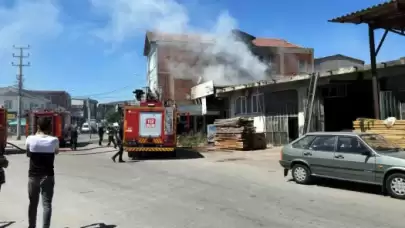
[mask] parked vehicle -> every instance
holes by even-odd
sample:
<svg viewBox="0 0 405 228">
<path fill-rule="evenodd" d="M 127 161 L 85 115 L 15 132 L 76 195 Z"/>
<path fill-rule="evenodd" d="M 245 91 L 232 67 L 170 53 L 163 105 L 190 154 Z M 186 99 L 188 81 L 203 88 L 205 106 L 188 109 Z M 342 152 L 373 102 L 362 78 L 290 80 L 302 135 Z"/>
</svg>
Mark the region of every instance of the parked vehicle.
<svg viewBox="0 0 405 228">
<path fill-rule="evenodd" d="M 81 128 L 81 133 L 89 133 L 90 132 L 90 128 L 88 123 L 83 123 L 82 127 Z"/>
<path fill-rule="evenodd" d="M 405 151 L 398 146 L 392 143 L 379 134 L 367 133 L 345 132 L 313 132 L 305 135 L 287 145 L 282 148 L 280 163 L 284 170 L 284 176 L 288 176 L 288 171 L 291 170 L 294 181 L 299 184 L 310 184 L 314 177 L 319 177 L 371 184 L 377 185 L 381 186 L 384 193 L 386 192 L 394 198 L 405 199 Z"/>
</svg>

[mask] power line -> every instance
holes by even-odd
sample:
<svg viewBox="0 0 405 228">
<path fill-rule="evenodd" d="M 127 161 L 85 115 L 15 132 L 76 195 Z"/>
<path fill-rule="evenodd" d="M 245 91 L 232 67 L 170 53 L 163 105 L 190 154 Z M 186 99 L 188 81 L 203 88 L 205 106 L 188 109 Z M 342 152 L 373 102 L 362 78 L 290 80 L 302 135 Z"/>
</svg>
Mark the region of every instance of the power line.
<svg viewBox="0 0 405 228">
<path fill-rule="evenodd" d="M 30 48 L 30 46 L 18 46 L 13 45 L 13 48 L 19 50 L 19 54 L 17 54 L 13 53 L 13 58 L 18 58 L 18 63 L 16 64 L 12 61 L 12 66 L 18 67 L 17 81 L 18 93 L 18 100 L 17 121 L 17 140 L 21 140 L 21 121 L 22 101 L 23 79 L 23 68 L 31 65 L 29 61 L 26 65 L 23 62 L 24 58 L 28 58 L 30 56 L 29 53 L 26 55 L 24 55 L 24 50 L 26 50 Z"/>
<path fill-rule="evenodd" d="M 105 95 L 117 92 L 121 90 L 126 89 L 132 86 L 126 86 L 124 87 L 118 88 L 111 91 L 105 92 L 94 94 L 81 95 L 77 97 L 93 97 L 98 96 Z"/>
</svg>

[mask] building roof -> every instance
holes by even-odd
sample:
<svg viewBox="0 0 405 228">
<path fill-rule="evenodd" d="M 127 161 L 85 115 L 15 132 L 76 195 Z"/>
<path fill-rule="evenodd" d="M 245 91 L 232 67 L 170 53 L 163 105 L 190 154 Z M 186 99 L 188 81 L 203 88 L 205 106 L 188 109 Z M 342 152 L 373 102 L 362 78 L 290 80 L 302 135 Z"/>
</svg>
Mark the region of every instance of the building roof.
<svg viewBox="0 0 405 228">
<path fill-rule="evenodd" d="M 220 89 L 216 89 L 216 94 L 221 94 L 230 92 L 237 91 L 249 88 L 255 88 L 270 85 L 280 84 L 306 80 L 310 79 L 312 74 L 303 74 L 299 75 L 290 77 L 286 76 L 281 76 L 272 80 L 268 81 L 264 80 L 252 83 L 238 85 L 230 86 Z M 330 70 L 322 72 L 319 72 L 320 77 L 325 78 L 332 77 L 332 76 L 348 74 L 356 72 L 367 71 L 371 70 L 371 65 L 369 64 L 363 66 L 342 68 L 335 70 Z M 377 64 L 377 69 L 383 69 L 388 67 L 405 66 L 405 57 L 398 60 L 388 61 L 390 62 L 384 62 Z"/>
<path fill-rule="evenodd" d="M 405 0 L 390 0 L 390 1 L 372 6 L 365 9 L 359 10 L 339 17 L 329 20 L 329 22 L 359 24 L 364 23 L 372 25 L 377 28 L 391 29 L 402 30 L 405 28 Z"/>
<path fill-rule="evenodd" d="M 252 41 L 254 45 L 261 47 L 276 47 L 295 48 L 300 48 L 302 47 L 295 44 L 293 44 L 283 39 L 269 38 L 256 38 Z"/>
<path fill-rule="evenodd" d="M 0 88 L 0 96 L 18 96 L 18 92 L 17 88 L 16 88 L 12 86 L 7 86 L 9 87 L 4 87 Z M 33 91 L 26 90 L 22 90 L 22 96 L 25 97 L 33 98 L 42 100 L 47 102 L 51 102 L 49 101 L 51 100 L 47 99 L 41 95 L 35 94 L 31 92 Z"/>
<path fill-rule="evenodd" d="M 175 41 L 179 42 L 183 42 L 207 44 L 211 44 L 215 42 L 215 37 L 209 35 L 199 34 L 172 34 L 161 32 L 156 32 L 148 31 L 145 36 L 144 53 L 145 57 L 148 53 L 148 46 L 151 42 L 162 41 L 171 42 Z M 235 35 L 240 35 L 248 37 L 252 44 L 259 47 L 274 47 L 295 48 L 302 48 L 301 46 L 291 43 L 283 39 L 271 38 L 259 38 L 247 33 L 236 29 L 232 31 Z"/>
<path fill-rule="evenodd" d="M 336 55 L 327 56 L 319 58 L 314 59 L 315 64 L 326 61 L 330 60 L 341 59 L 346 59 L 351 61 L 356 62 L 360 64 L 364 64 L 365 62 L 362 60 L 351 57 L 344 55 L 340 54 L 336 54 Z"/>
</svg>

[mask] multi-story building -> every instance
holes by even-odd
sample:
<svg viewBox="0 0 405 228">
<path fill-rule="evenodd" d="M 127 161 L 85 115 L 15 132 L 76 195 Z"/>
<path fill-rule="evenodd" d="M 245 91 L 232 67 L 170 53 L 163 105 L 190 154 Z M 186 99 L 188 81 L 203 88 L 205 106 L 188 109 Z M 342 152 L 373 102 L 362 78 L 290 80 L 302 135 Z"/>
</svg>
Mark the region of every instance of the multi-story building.
<svg viewBox="0 0 405 228">
<path fill-rule="evenodd" d="M 30 90 L 24 90 L 28 93 L 38 96 L 42 96 L 51 101 L 52 107 L 53 108 L 63 108 L 67 110 L 70 110 L 71 104 L 71 97 L 69 93 L 65 91 L 50 91 Z"/>
<path fill-rule="evenodd" d="M 163 99 L 171 99 L 175 100 L 177 104 L 191 104 L 191 88 L 199 83 L 199 75 L 195 75 L 195 72 L 177 72 L 183 68 L 193 68 L 197 64 L 205 64 L 209 65 L 211 61 L 221 61 L 222 56 L 209 56 L 207 61 L 201 61 L 201 58 L 207 58 L 201 55 L 206 47 L 214 45 L 215 39 L 194 35 L 184 35 L 168 34 L 157 32 L 147 32 L 145 41 L 144 54 L 147 58 L 147 78 L 149 87 L 156 90 L 160 89 L 162 94 Z M 268 79 L 274 76 L 287 76 L 314 71 L 313 52 L 313 48 L 304 48 L 281 39 L 258 38 L 239 30 L 234 30 L 233 33 L 240 41 L 244 43 L 259 60 L 269 65 Z M 179 67 L 174 72 L 170 65 L 175 61 Z"/>
<path fill-rule="evenodd" d="M 21 106 L 22 112 L 37 108 L 49 108 L 51 104 L 51 101 L 47 99 L 42 96 L 37 96 L 36 94 L 32 94 L 26 91 L 22 91 Z M 11 87 L 6 87 L 0 88 L 0 105 L 5 105 L 3 106 L 7 109 L 10 114 L 17 113 L 18 109 L 18 89 L 10 86 Z"/>
</svg>

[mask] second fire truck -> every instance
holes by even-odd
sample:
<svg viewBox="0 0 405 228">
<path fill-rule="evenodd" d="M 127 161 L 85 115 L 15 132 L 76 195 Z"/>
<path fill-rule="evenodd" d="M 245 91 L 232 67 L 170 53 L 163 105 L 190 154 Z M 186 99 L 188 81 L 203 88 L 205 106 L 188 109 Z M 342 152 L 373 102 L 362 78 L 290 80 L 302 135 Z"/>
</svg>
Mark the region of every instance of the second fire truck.
<svg viewBox="0 0 405 228">
<path fill-rule="evenodd" d="M 32 110 L 26 113 L 26 136 L 31 135 L 36 133 L 37 129 L 37 121 L 39 117 L 50 118 L 52 125 L 52 130 L 51 134 L 59 139 L 60 147 L 65 147 L 70 141 L 70 132 L 69 128 L 71 124 L 71 116 L 69 112 L 61 110 L 43 110 L 37 109 L 39 110 Z"/>
</svg>

